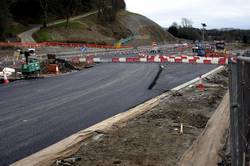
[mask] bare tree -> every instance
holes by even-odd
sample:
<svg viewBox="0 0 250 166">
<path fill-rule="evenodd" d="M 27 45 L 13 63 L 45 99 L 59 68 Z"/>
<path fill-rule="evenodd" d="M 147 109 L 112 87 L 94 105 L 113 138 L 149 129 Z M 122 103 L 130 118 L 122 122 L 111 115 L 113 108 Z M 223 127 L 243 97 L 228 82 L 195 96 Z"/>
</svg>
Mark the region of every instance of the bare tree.
<svg viewBox="0 0 250 166">
<path fill-rule="evenodd" d="M 81 5 L 81 0 L 66 0 L 68 3 L 67 2 L 65 6 L 64 4 L 65 9 L 66 23 L 66 28 L 68 28 L 70 20 L 70 16 L 71 17 L 76 14 L 81 7 L 82 3 Z"/>
<path fill-rule="evenodd" d="M 191 19 L 186 18 L 182 18 L 182 19 L 181 23 L 184 28 L 192 27 L 193 22 L 192 21 Z"/>
<path fill-rule="evenodd" d="M 48 9 L 49 5 L 48 4 L 48 0 L 40 0 L 40 6 L 43 11 L 43 27 L 46 28 L 47 27 L 48 15 Z"/>
<path fill-rule="evenodd" d="M 8 28 L 8 24 L 11 18 L 11 16 L 9 10 L 9 6 L 7 0 L 3 0 L 1 1 L 0 10 L 0 40 L 3 40 L 5 36 L 4 34 L 6 29 Z"/>
<path fill-rule="evenodd" d="M 56 13 L 60 13 L 60 15 L 64 17 L 66 20 L 65 28 L 68 28 L 69 27 L 70 19 L 72 16 L 76 15 L 80 8 L 81 10 L 82 6 L 81 0 L 56 0 L 58 1 L 54 1 L 54 3 L 53 7 L 56 12 Z"/>
<path fill-rule="evenodd" d="M 112 7 L 114 11 L 117 11 L 122 9 L 126 9 L 126 5 L 124 1 L 125 0 L 112 0 Z"/>
<path fill-rule="evenodd" d="M 104 0 L 99 0 L 95 3 L 97 3 L 98 15 L 99 20 L 102 16 L 103 18 L 105 8 L 105 4 Z"/>
<path fill-rule="evenodd" d="M 175 27 L 178 28 L 179 26 L 177 22 L 173 22 L 171 26 L 171 27 Z"/>
<path fill-rule="evenodd" d="M 115 3 L 114 5 L 115 0 L 109 1 L 102 0 L 98 0 L 97 4 L 98 12 L 98 19 L 99 21 L 104 23 L 107 22 L 113 22 L 115 19 L 115 12 L 116 14 L 115 7 Z"/>
<path fill-rule="evenodd" d="M 174 21 L 170 27 L 169 26 L 168 32 L 172 34 L 173 36 L 177 36 L 178 34 L 178 29 L 179 27 L 177 23 L 175 22 Z"/>
</svg>

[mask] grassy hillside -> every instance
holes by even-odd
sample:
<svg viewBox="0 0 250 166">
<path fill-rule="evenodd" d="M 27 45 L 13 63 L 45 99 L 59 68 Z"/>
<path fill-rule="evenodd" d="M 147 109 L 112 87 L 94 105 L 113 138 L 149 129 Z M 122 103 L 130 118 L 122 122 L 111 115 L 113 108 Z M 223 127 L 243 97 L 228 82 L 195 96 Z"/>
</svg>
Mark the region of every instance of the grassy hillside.
<svg viewBox="0 0 250 166">
<path fill-rule="evenodd" d="M 75 21 L 71 21 L 68 29 L 65 29 L 65 25 L 64 23 L 44 29 L 42 29 L 35 34 L 34 33 L 34 37 L 38 42 L 45 41 L 73 42 L 91 43 L 104 44 L 112 44 L 121 39 L 133 36 L 131 41 L 126 44 L 135 45 L 145 45 L 150 44 L 154 41 L 161 43 L 167 43 L 175 41 L 174 37 L 164 30 L 158 25 L 152 21 L 145 17 L 137 14 L 131 13 L 127 11 L 122 10 L 117 13 L 116 21 L 111 23 L 99 23 L 95 14 Z"/>
</svg>

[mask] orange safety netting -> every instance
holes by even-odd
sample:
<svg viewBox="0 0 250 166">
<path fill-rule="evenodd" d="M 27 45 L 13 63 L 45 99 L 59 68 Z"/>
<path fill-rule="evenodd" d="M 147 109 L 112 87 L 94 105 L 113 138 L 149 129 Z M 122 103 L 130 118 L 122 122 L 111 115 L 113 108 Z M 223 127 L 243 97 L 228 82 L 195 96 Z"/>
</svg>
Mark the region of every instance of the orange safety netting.
<svg viewBox="0 0 250 166">
<path fill-rule="evenodd" d="M 11 46 L 16 47 L 36 48 L 45 47 L 55 46 L 66 47 L 82 47 L 97 48 L 114 49 L 118 48 L 112 45 L 105 45 L 91 44 L 73 43 L 54 42 L 44 42 L 38 43 L 28 42 L 22 43 L 24 42 L 0 42 L 0 46 L 5 47 Z M 122 46 L 119 48 L 131 48 L 131 46 Z"/>
</svg>

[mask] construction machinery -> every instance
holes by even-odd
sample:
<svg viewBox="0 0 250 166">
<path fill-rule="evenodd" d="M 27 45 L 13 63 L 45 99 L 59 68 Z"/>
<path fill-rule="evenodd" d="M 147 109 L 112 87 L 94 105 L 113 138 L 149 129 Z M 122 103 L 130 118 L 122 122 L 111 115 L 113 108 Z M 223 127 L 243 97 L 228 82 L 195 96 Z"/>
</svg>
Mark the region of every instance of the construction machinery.
<svg viewBox="0 0 250 166">
<path fill-rule="evenodd" d="M 40 71 L 41 71 L 41 67 L 40 63 L 37 59 L 33 58 L 30 58 L 31 55 L 34 54 L 34 50 L 31 50 L 22 52 L 24 54 L 25 58 L 25 63 L 22 65 L 21 70 L 22 73 L 25 78 L 34 77 L 39 77 Z"/>
<path fill-rule="evenodd" d="M 121 48 L 122 45 L 127 44 L 131 41 L 135 39 L 134 38 L 136 34 L 133 34 L 128 37 L 126 38 L 123 38 L 118 41 L 114 44 L 115 48 L 119 49 L 117 48 Z"/>
<path fill-rule="evenodd" d="M 204 57 L 206 55 L 205 50 L 204 48 L 199 48 L 197 54 L 199 56 Z"/>
<path fill-rule="evenodd" d="M 152 55 L 157 54 L 163 53 L 159 48 L 156 42 L 153 42 L 152 45 L 152 47 L 149 53 Z"/>
<path fill-rule="evenodd" d="M 224 41 L 214 41 L 214 42 L 211 49 L 207 49 L 205 50 L 206 52 L 206 57 L 227 57 L 226 45 Z"/>
<path fill-rule="evenodd" d="M 220 51 L 224 51 L 225 49 L 225 42 L 223 41 L 215 41 L 215 46 L 216 50 Z"/>
<path fill-rule="evenodd" d="M 205 46 L 202 42 L 196 41 L 194 46 L 192 48 L 193 53 L 197 53 L 197 56 L 203 56 L 201 57 L 205 56 L 206 52 L 205 54 Z"/>
</svg>

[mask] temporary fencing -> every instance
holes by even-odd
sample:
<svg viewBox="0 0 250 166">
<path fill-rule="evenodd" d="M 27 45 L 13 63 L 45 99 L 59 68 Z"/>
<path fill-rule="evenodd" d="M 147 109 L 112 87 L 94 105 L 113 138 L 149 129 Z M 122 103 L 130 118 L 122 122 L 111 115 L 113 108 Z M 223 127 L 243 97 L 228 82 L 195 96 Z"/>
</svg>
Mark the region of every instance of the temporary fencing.
<svg viewBox="0 0 250 166">
<path fill-rule="evenodd" d="M 91 44 L 73 43 L 54 42 L 43 42 L 39 43 L 29 42 L 0 42 L 0 46 L 2 47 L 6 47 L 10 46 L 15 47 L 35 48 L 44 47 L 56 47 L 54 46 L 63 47 L 80 47 L 78 48 L 82 47 L 97 48 L 112 49 L 116 49 L 116 47 L 112 45 L 105 45 Z M 121 48 L 131 48 L 131 46 L 121 46 Z"/>
<path fill-rule="evenodd" d="M 243 56 L 239 56 L 233 59 L 229 59 L 229 78 L 230 100 L 230 146 L 232 162 L 231 165 L 234 166 L 243 166 L 247 165 L 247 155 L 249 158 L 250 150 L 250 145 L 249 147 L 250 139 L 250 99 L 250 52 L 246 52 Z"/>
</svg>

